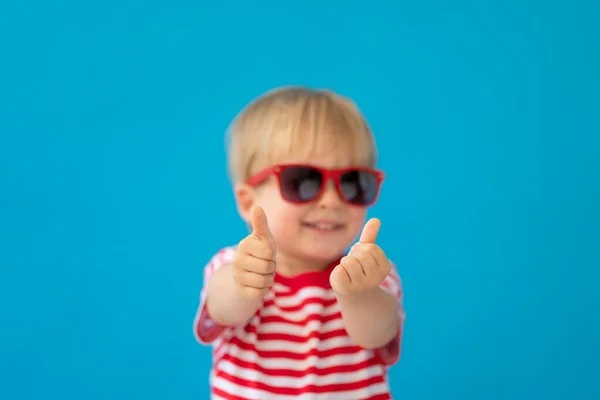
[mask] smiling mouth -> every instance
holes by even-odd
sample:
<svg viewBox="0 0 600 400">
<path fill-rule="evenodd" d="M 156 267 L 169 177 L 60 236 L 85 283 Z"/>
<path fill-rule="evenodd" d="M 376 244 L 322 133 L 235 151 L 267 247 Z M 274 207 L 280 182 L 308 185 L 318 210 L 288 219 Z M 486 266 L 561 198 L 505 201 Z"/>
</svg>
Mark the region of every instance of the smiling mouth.
<svg viewBox="0 0 600 400">
<path fill-rule="evenodd" d="M 333 232 L 338 231 L 344 228 L 344 224 L 339 223 L 319 222 L 309 223 L 311 222 L 305 222 L 301 225 L 310 229 L 316 230 L 324 232 Z"/>
</svg>

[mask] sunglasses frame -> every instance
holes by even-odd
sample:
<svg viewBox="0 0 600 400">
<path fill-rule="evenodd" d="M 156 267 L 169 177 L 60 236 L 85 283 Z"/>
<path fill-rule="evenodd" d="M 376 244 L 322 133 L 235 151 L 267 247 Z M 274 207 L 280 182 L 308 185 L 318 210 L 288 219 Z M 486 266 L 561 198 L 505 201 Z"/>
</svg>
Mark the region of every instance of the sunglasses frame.
<svg viewBox="0 0 600 400">
<path fill-rule="evenodd" d="M 277 164 L 268 167 L 251 176 L 247 182 L 250 186 L 256 186 L 264 182 L 272 175 L 276 177 L 279 185 L 280 193 L 283 199 L 291 203 L 298 204 L 304 204 L 312 202 L 320 198 L 325 190 L 326 184 L 330 180 L 334 180 L 336 191 L 342 201 L 345 203 L 355 207 L 368 207 L 374 204 L 378 199 L 385 175 L 383 171 L 371 167 L 359 166 L 335 169 L 328 169 L 309 164 Z M 288 168 L 309 168 L 319 172 L 322 176 L 323 180 L 318 192 L 314 197 L 309 200 L 290 200 L 285 197 L 281 180 L 281 173 Z M 344 197 L 341 186 L 341 177 L 346 173 L 357 171 L 361 171 L 374 174 L 377 180 L 376 194 L 371 202 L 364 204 L 358 204 L 350 202 Z"/>
</svg>

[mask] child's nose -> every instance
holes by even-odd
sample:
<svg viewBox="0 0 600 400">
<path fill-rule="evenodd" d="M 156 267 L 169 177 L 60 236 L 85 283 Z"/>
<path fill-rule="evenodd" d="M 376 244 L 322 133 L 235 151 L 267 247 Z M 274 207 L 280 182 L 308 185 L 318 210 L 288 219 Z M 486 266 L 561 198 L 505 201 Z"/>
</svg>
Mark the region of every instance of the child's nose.
<svg viewBox="0 0 600 400">
<path fill-rule="evenodd" d="M 325 188 L 324 186 L 323 192 L 319 200 L 319 206 L 324 207 L 333 207 L 338 206 L 343 202 L 340 198 L 334 183 L 333 180 L 329 180 L 329 181 L 325 183 Z"/>
</svg>

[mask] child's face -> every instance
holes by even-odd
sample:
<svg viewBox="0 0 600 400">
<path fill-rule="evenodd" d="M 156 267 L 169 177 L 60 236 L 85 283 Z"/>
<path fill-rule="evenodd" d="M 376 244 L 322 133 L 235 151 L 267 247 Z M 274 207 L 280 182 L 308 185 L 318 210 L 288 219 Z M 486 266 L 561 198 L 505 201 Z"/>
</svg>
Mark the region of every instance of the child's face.
<svg viewBox="0 0 600 400">
<path fill-rule="evenodd" d="M 262 206 L 267 216 L 269 226 L 275 240 L 278 252 L 300 261 L 326 264 L 338 257 L 356 240 L 364 225 L 367 211 L 366 207 L 354 206 L 348 204 L 343 201 L 337 191 L 333 180 L 329 180 L 320 196 L 311 202 L 300 204 L 290 202 L 282 198 L 278 181 L 272 176 L 255 191 L 255 203 Z M 313 154 L 308 157 L 297 157 L 289 156 L 279 162 L 289 164 L 310 164 L 318 167 L 330 169 L 343 168 L 355 166 L 347 155 L 334 151 Z"/>
</svg>

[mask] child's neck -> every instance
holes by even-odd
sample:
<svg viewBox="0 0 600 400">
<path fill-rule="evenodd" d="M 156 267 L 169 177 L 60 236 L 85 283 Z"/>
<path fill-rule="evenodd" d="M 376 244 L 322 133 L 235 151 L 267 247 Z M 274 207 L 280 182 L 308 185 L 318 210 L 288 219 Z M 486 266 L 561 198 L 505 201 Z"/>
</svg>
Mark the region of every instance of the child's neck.
<svg viewBox="0 0 600 400">
<path fill-rule="evenodd" d="M 280 275 L 286 277 L 292 277 L 306 273 L 323 271 L 328 268 L 333 260 L 314 260 L 306 258 L 297 257 L 280 252 L 278 252 L 276 262 L 276 272 Z"/>
</svg>

